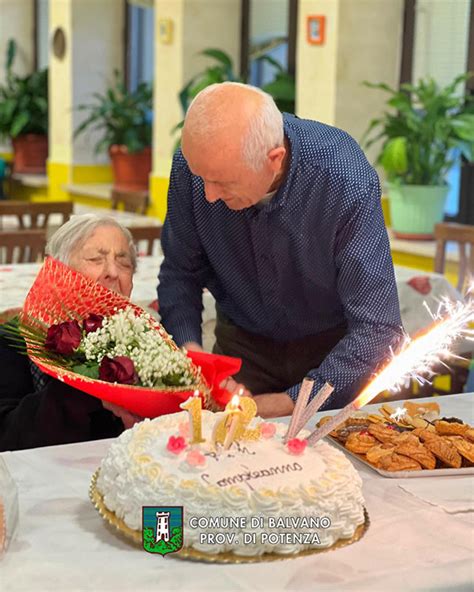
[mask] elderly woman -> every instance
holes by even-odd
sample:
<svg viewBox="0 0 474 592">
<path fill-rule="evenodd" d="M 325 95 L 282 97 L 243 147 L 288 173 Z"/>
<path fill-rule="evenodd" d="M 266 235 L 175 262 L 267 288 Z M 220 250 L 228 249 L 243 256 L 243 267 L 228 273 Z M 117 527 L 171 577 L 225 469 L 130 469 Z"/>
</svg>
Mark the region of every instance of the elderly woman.
<svg viewBox="0 0 474 592">
<path fill-rule="evenodd" d="M 117 436 L 137 419 L 125 410 L 102 402 L 61 382 L 43 374 L 27 357 L 14 349 L 5 334 L 0 331 L 0 358 L 1 362 L 0 383 L 0 451 L 11 450 L 91 440 Z M 46 248 L 48 254 L 68 265 L 99 284 L 126 297 L 130 297 L 133 285 L 133 276 L 136 266 L 136 252 L 130 232 L 112 218 L 87 214 L 74 217 L 60 228 L 52 237 Z"/>
</svg>

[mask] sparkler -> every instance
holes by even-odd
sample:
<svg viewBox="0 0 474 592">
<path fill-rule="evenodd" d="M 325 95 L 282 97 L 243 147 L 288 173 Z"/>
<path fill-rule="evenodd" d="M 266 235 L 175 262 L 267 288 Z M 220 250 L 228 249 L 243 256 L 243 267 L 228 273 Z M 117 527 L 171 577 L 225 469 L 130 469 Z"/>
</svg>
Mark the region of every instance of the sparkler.
<svg viewBox="0 0 474 592">
<path fill-rule="evenodd" d="M 345 420 L 351 413 L 367 404 L 379 393 L 386 390 L 393 390 L 400 387 L 407 379 L 413 378 L 419 381 L 423 381 L 422 375 L 429 373 L 432 366 L 453 355 L 450 349 L 455 340 L 463 336 L 470 340 L 474 340 L 474 331 L 466 326 L 474 320 L 474 305 L 472 301 L 466 303 L 460 302 L 453 303 L 444 299 L 434 317 L 434 323 L 421 335 L 412 341 L 407 337 L 400 353 L 394 356 L 384 369 L 364 388 L 359 396 L 325 424 L 311 433 L 307 438 L 308 444 L 313 445 Z M 444 310 L 448 313 L 442 316 Z"/>
</svg>

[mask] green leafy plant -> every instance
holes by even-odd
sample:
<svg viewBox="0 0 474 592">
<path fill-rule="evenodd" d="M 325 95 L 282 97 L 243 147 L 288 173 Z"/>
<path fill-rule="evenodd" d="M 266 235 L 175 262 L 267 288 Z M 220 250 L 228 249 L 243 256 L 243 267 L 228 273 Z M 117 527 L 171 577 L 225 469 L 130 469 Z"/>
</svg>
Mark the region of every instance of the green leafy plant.
<svg viewBox="0 0 474 592">
<path fill-rule="evenodd" d="M 190 104 L 200 91 L 214 83 L 221 83 L 226 81 L 245 82 L 235 73 L 233 61 L 227 53 L 215 48 L 208 48 L 199 54 L 213 59 L 214 63 L 207 67 L 188 82 L 179 93 L 179 99 L 184 116 Z M 295 79 L 287 73 L 278 61 L 267 55 L 260 55 L 257 59 L 271 64 L 276 70 L 275 79 L 261 88 L 272 96 L 280 110 L 293 113 L 295 108 Z M 184 119 L 172 129 L 172 135 L 183 128 Z M 181 139 L 177 139 L 174 149 L 178 147 Z"/>
<path fill-rule="evenodd" d="M 14 138 L 26 134 L 36 134 L 47 135 L 48 131 L 48 70 L 44 69 L 22 77 L 14 74 L 13 67 L 17 51 L 15 40 L 9 40 L 7 45 L 6 68 L 6 82 L 0 86 L 0 136 Z"/>
<path fill-rule="evenodd" d="M 215 63 L 207 67 L 201 72 L 191 79 L 183 88 L 178 95 L 183 113 L 185 115 L 192 101 L 200 91 L 214 83 L 219 83 L 227 81 L 234 81 L 241 82 L 241 79 L 235 74 L 232 60 L 228 54 L 221 50 L 213 48 L 202 50 L 198 55 L 206 56 L 213 59 Z M 170 132 L 174 134 L 183 128 L 184 122 L 183 118 Z M 178 138 L 173 148 L 173 152 L 180 146 L 180 138 Z"/>
<path fill-rule="evenodd" d="M 371 121 L 362 140 L 366 148 L 379 141 L 384 140 L 377 161 L 384 169 L 389 181 L 409 185 L 444 185 L 446 174 L 454 163 L 454 159 L 459 152 L 470 162 L 474 157 L 474 116 L 473 99 L 458 89 L 471 75 L 465 73 L 455 78 L 451 84 L 441 88 L 432 78 L 421 80 L 415 85 L 403 83 L 398 91 L 385 84 L 363 83 L 370 88 L 383 90 L 390 95 L 386 105 L 393 110 Z"/>
<path fill-rule="evenodd" d="M 103 93 L 94 93 L 92 97 L 96 100 L 92 103 L 80 105 L 77 110 L 86 112 L 89 116 L 75 129 L 75 138 L 88 129 L 101 132 L 101 138 L 95 146 L 96 153 L 106 151 L 113 145 L 125 145 L 130 153 L 138 152 L 151 145 L 152 141 L 152 88 L 150 84 L 144 82 L 139 84 L 135 91 L 128 91 L 119 72 L 115 70 L 114 77 L 114 84 Z"/>
<path fill-rule="evenodd" d="M 285 112 L 294 113 L 295 109 L 295 78 L 287 72 L 278 61 L 267 55 L 265 55 L 258 59 L 272 65 L 276 70 L 275 78 L 269 83 L 265 84 L 261 89 L 271 95 L 280 111 Z"/>
</svg>

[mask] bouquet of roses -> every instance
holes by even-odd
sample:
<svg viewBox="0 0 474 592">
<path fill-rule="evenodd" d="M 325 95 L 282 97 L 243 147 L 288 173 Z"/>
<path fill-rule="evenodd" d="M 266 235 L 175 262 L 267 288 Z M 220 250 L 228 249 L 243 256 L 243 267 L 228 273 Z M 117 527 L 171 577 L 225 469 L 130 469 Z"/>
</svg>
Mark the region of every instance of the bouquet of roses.
<svg viewBox="0 0 474 592">
<path fill-rule="evenodd" d="M 152 417 L 181 410 L 178 406 L 198 389 L 206 408 L 217 409 L 225 405 L 231 395 L 218 387 L 223 379 L 239 370 L 241 360 L 197 352 L 188 352 L 178 348 L 161 324 L 143 310 L 120 295 L 107 289 L 48 256 L 29 293 L 20 316 L 18 328 L 30 358 L 42 371 L 87 393 L 123 407 L 136 414 L 146 417 Z"/>
</svg>

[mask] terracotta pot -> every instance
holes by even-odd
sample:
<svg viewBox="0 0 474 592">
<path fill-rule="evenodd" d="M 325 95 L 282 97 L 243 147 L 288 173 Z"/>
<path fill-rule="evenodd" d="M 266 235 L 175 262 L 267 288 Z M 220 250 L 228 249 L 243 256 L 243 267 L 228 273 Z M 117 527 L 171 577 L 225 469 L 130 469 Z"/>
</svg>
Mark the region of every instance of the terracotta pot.
<svg viewBox="0 0 474 592">
<path fill-rule="evenodd" d="M 114 176 L 114 188 L 124 191 L 144 191 L 148 190 L 149 181 L 152 165 L 152 157 L 151 146 L 139 152 L 130 154 L 125 146 L 121 145 L 112 145 L 109 150 Z"/>
<path fill-rule="evenodd" d="M 13 172 L 24 174 L 46 174 L 46 162 L 48 155 L 48 139 L 46 135 L 34 134 L 24 134 L 12 139 L 12 144 L 14 152 L 13 165 Z"/>
</svg>

